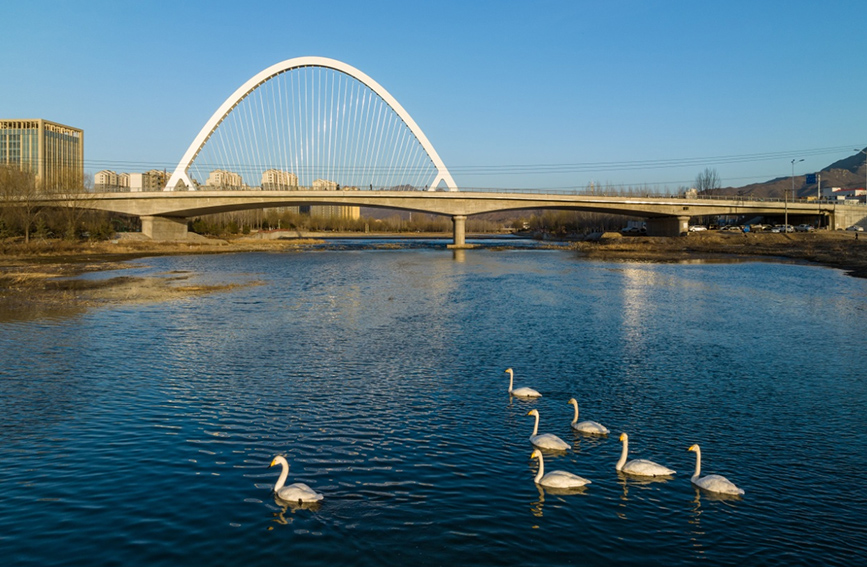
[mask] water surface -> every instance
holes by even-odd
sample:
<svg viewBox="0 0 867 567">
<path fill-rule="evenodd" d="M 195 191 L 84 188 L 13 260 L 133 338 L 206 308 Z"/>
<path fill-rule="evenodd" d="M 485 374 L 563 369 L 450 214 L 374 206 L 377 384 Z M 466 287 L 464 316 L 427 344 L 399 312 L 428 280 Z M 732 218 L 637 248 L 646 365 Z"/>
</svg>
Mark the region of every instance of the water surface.
<svg viewBox="0 0 867 567">
<path fill-rule="evenodd" d="M 667 264 L 590 262 L 563 250 L 473 250 L 461 255 L 431 247 L 374 250 L 342 244 L 340 250 L 153 258 L 131 262 L 141 274 L 189 272 L 201 283 L 263 281 L 265 285 L 164 303 L 107 307 L 67 316 L 0 324 L 0 555 L 13 565 L 160 564 L 272 565 L 277 561 L 313 565 L 488 565 L 855 564 L 867 561 L 867 490 L 860 478 L 867 465 L 867 364 L 867 283 L 830 269 L 786 264 Z M 573 444 L 570 452 L 546 455 L 546 469 L 565 469 L 593 480 L 574 494 L 553 494 L 536 488 L 530 443 L 532 407 L 541 411 L 541 428 Z M 275 454 L 287 455 L 291 481 L 303 481 L 326 495 L 312 510 L 285 507 L 270 492 L 280 470 L 266 468 Z M 653 459 L 678 471 L 670 480 L 644 482 L 615 473 L 621 431 L 629 432 L 631 457 Z M 694 442 L 702 446 L 704 473 L 724 474 L 747 492 L 742 499 L 719 498 L 691 487 Z M 578 399 L 582 416 L 608 425 L 613 434 L 600 439 L 571 433 L 569 397 Z M 532 386 L 544 397 L 530 402 L 508 397 L 506 367 L 515 368 L 517 386 Z"/>
</svg>

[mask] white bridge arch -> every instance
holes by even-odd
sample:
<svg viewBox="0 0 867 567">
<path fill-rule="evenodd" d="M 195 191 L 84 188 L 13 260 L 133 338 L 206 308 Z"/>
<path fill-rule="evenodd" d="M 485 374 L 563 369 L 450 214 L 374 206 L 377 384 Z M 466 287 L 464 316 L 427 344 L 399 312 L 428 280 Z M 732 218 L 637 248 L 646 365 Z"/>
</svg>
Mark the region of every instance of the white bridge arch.
<svg viewBox="0 0 867 567">
<path fill-rule="evenodd" d="M 190 190 L 197 189 L 190 175 L 189 170 L 194 161 L 223 122 L 249 95 L 274 78 L 289 71 L 307 68 L 320 68 L 335 71 L 356 80 L 371 91 L 393 111 L 415 139 L 415 143 L 421 147 L 431 167 L 432 181 L 423 184 L 430 190 L 435 190 L 444 183 L 449 191 L 458 191 L 457 187 L 450 173 L 432 145 L 420 128 L 398 101 L 382 86 L 363 72 L 341 61 L 317 56 L 308 56 L 290 59 L 276 64 L 261 71 L 238 88 L 215 112 L 201 130 L 189 147 L 168 181 L 165 191 L 173 191 L 184 186 Z M 393 148 L 390 153 L 393 157 L 399 154 L 412 154 L 412 149 Z M 227 155 L 239 155 L 244 151 L 230 146 L 223 151 Z M 305 152 L 303 139 L 299 144 L 299 155 L 310 156 L 309 146 Z M 249 120 L 258 119 L 251 110 Z M 376 129 L 387 129 L 376 122 Z M 284 109 L 273 111 L 283 116 Z M 314 133 L 320 125 L 310 127 Z M 295 110 L 285 110 L 286 114 L 292 114 Z M 265 115 L 264 109 L 260 114 Z"/>
</svg>

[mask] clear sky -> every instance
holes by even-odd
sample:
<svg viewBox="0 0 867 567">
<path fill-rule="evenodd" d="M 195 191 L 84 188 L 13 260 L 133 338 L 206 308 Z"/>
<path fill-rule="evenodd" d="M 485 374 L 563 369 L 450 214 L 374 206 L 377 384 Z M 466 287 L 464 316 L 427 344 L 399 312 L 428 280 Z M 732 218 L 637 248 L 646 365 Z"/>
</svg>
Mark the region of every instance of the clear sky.
<svg viewBox="0 0 867 567">
<path fill-rule="evenodd" d="M 804 158 L 794 173 L 812 172 L 867 146 L 867 4 L 862 0 L 730 0 L 715 2 L 697 0 L 383 1 L 147 1 L 29 0 L 4 11 L 0 43 L 0 118 L 43 118 L 84 129 L 86 170 L 136 171 L 174 167 L 212 113 L 247 79 L 269 66 L 297 56 L 316 55 L 338 59 L 361 70 L 385 87 L 416 120 L 462 187 L 584 188 L 589 182 L 674 188 L 690 184 L 705 167 L 716 168 L 724 186 L 737 186 L 792 174 L 791 160 Z"/>
</svg>

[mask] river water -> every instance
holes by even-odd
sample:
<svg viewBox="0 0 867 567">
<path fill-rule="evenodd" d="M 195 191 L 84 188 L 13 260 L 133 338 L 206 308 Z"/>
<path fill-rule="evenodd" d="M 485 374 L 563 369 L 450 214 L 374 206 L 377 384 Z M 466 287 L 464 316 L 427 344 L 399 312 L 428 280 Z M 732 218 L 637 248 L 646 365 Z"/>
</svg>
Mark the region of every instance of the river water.
<svg viewBox="0 0 867 567">
<path fill-rule="evenodd" d="M 853 565 L 867 562 L 867 418 L 867 282 L 821 267 L 758 262 L 668 264 L 588 261 L 567 250 L 483 249 L 459 253 L 417 244 L 388 250 L 344 242 L 313 251 L 149 258 L 132 262 L 122 274 L 190 275 L 194 282 L 258 282 L 224 293 L 158 303 L 109 306 L 69 315 L 0 323 L 0 556 L 4 565 L 465 565 L 796 565 Z M 557 434 L 572 446 L 566 453 L 545 453 L 546 470 L 566 469 L 593 481 L 582 490 L 564 494 L 537 489 L 530 442 L 533 407 L 541 412 L 541 431 Z M 286 506 L 271 494 L 280 469 L 267 467 L 277 453 L 290 461 L 290 482 L 305 482 L 326 497 L 314 507 Z M 622 476 L 613 469 L 621 450 L 619 432 L 630 433 L 630 457 L 652 459 L 678 471 L 656 483 Z M 723 474 L 746 491 L 742 498 L 720 498 L 690 485 L 696 457 L 686 449 L 695 442 L 702 446 L 702 474 Z M 580 403 L 581 417 L 608 425 L 611 435 L 596 438 L 570 432 L 571 396 Z M 544 395 L 536 401 L 509 398 L 506 367 L 514 367 L 516 386 L 531 386 Z"/>
</svg>

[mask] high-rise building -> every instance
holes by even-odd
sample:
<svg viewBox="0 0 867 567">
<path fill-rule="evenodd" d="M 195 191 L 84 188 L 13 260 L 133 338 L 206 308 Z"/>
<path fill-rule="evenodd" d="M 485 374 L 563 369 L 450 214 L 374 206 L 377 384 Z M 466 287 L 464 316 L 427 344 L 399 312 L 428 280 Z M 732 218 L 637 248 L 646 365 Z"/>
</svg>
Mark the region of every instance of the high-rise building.
<svg viewBox="0 0 867 567">
<path fill-rule="evenodd" d="M 0 164 L 14 165 L 31 171 L 35 174 L 37 182 L 43 186 L 63 185 L 75 183 L 84 184 L 84 170 L 83 130 L 41 119 L 0 119 Z"/>
<path fill-rule="evenodd" d="M 261 188 L 266 191 L 271 190 L 298 190 L 298 178 L 296 174 L 278 169 L 269 169 L 263 172 L 261 182 Z"/>
</svg>

